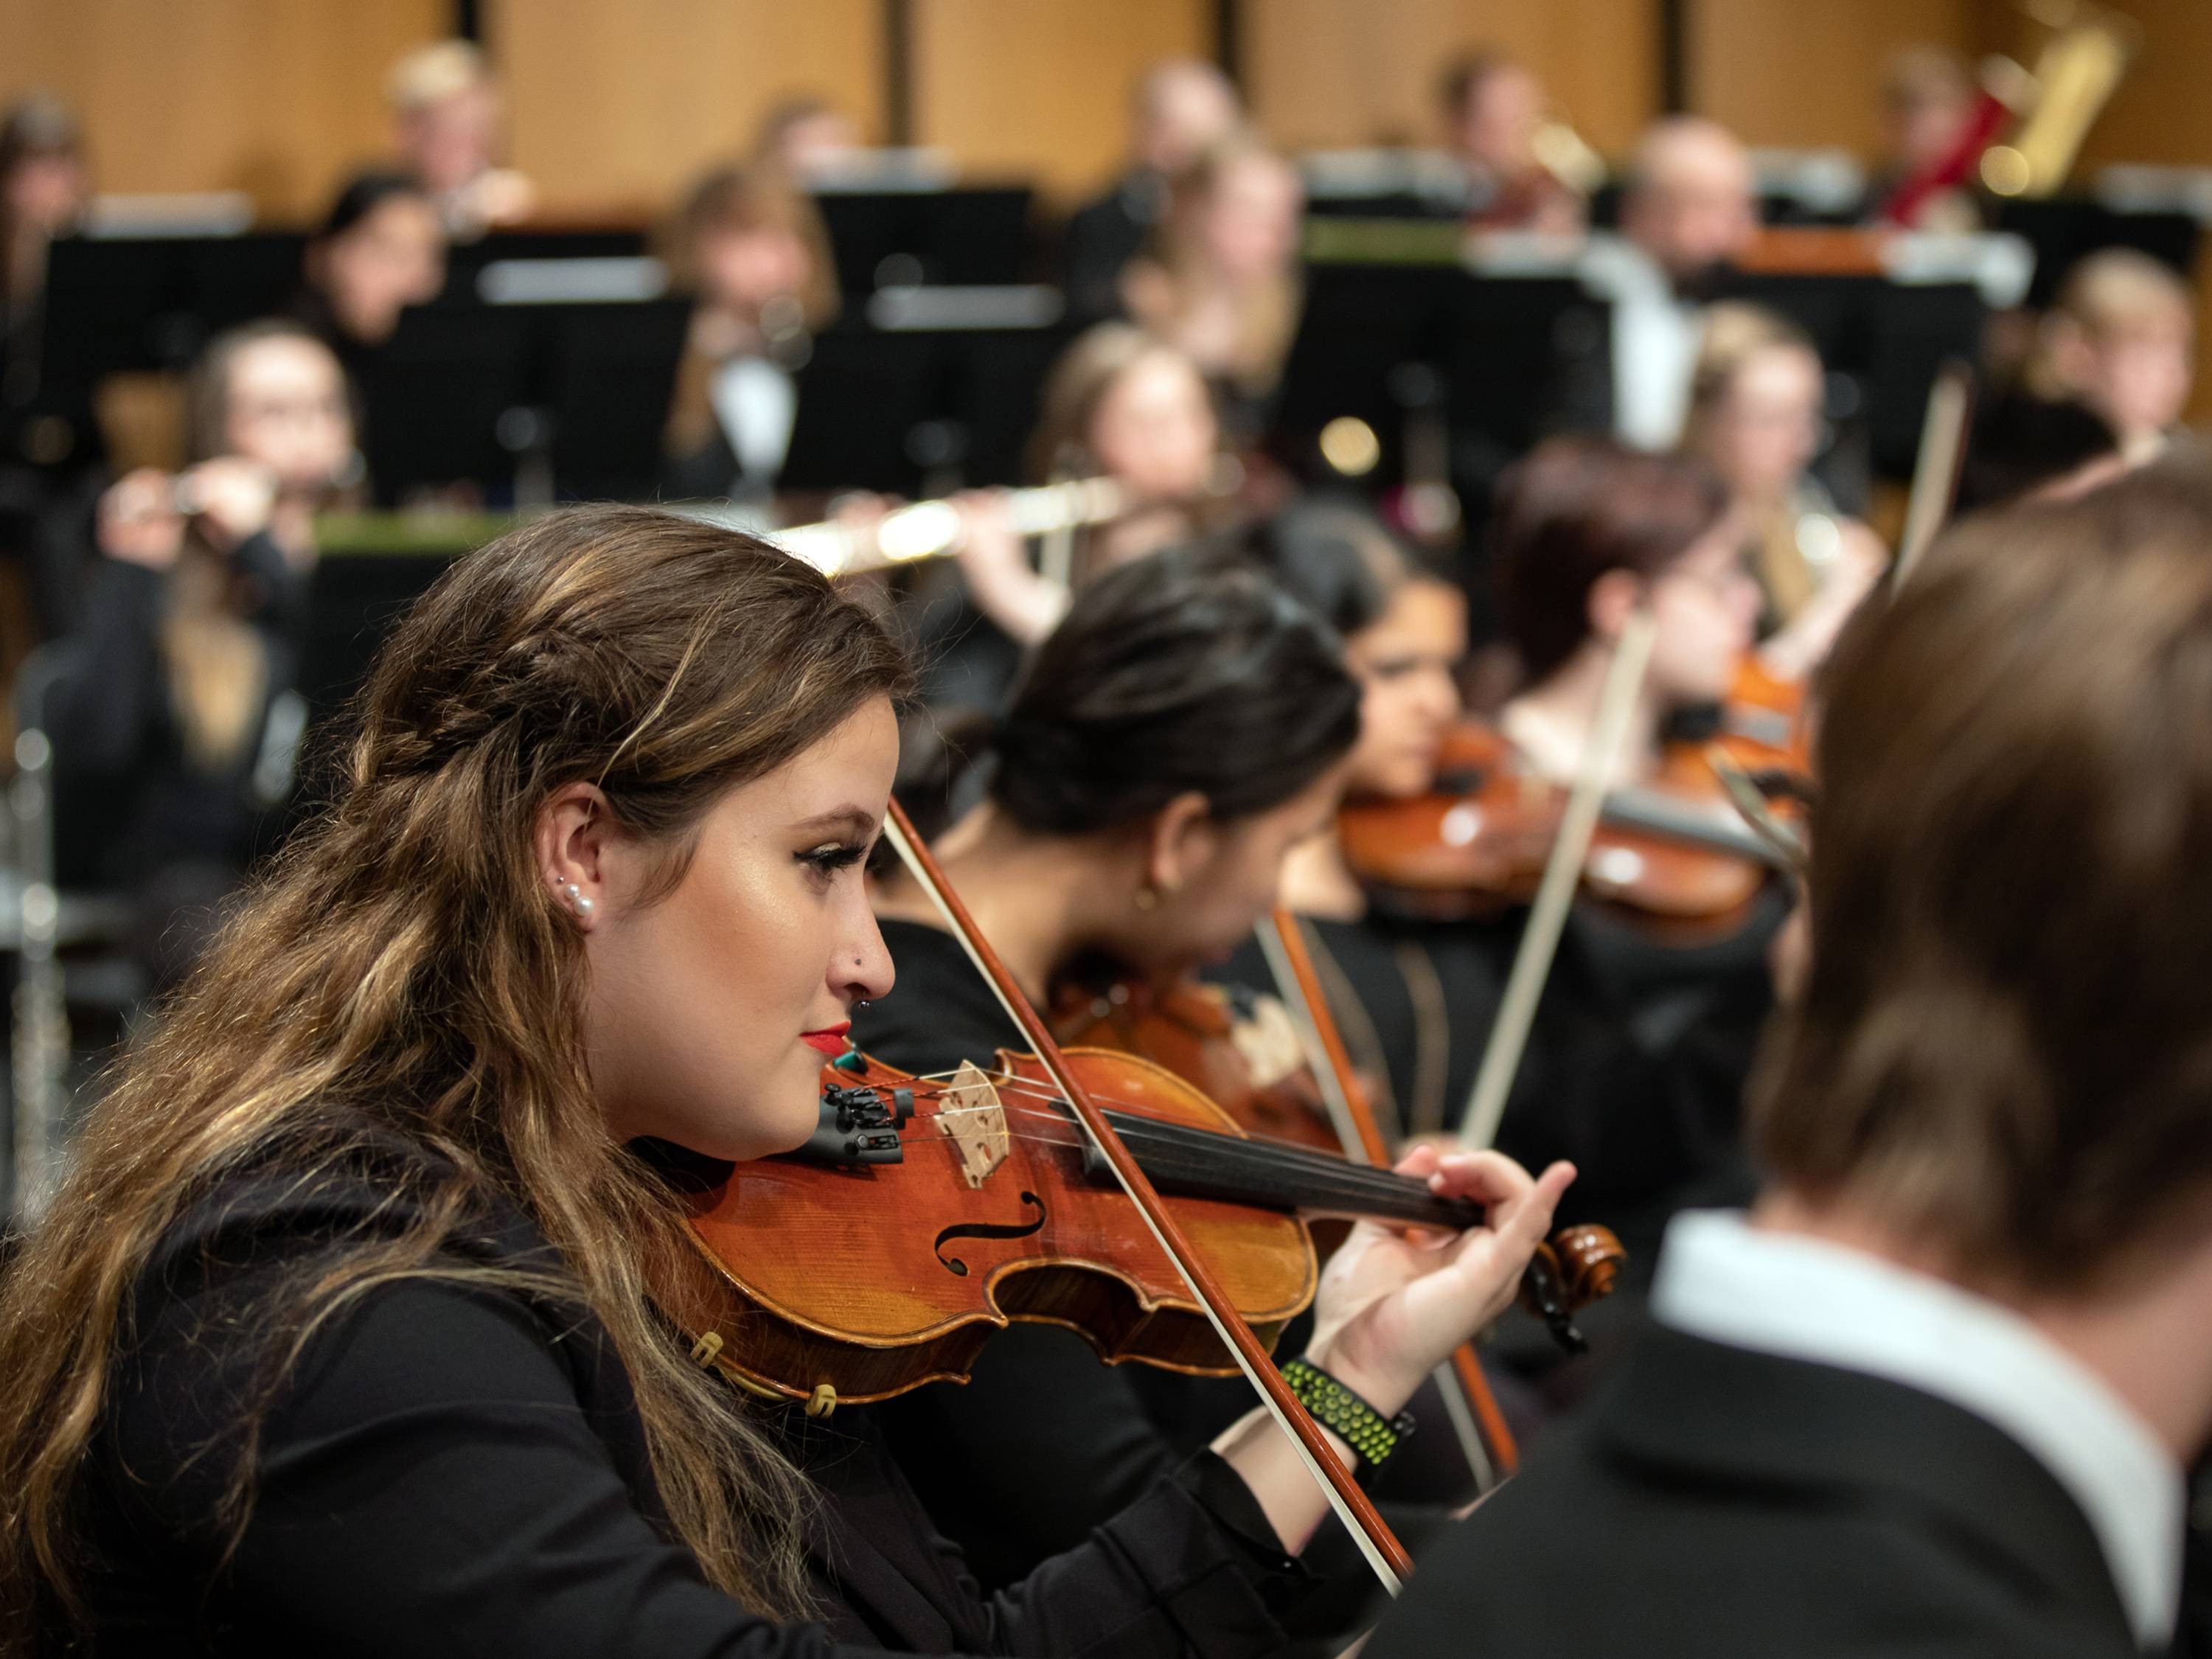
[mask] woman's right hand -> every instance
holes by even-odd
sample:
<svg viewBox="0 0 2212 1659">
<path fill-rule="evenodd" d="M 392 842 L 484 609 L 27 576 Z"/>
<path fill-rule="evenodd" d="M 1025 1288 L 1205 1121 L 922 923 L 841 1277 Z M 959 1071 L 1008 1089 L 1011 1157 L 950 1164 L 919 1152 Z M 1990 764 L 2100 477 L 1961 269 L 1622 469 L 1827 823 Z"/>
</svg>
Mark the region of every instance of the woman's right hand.
<svg viewBox="0 0 2212 1659">
<path fill-rule="evenodd" d="M 156 468 L 140 468 L 127 474 L 101 496 L 96 514 L 96 538 L 101 552 L 110 558 L 158 571 L 173 567 L 182 550 L 185 521 L 177 507 L 177 479 Z"/>
</svg>

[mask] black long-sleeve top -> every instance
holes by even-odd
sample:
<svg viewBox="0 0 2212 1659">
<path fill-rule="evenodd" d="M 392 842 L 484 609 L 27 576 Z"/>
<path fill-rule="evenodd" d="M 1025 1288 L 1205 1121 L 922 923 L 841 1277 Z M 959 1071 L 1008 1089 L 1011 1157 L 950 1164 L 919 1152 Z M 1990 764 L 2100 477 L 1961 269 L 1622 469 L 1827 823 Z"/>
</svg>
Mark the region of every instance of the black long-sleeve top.
<svg viewBox="0 0 2212 1659">
<path fill-rule="evenodd" d="M 228 1183 L 170 1231 L 148 1275 L 87 1480 L 94 1652 L 102 1659 L 180 1655 L 512 1654 L 545 1659 L 737 1656 L 768 1659 L 880 1650 L 1106 1656 L 1258 1655 L 1281 1643 L 1273 1608 L 1303 1593 L 1306 1574 L 1283 1553 L 1249 1490 L 1220 1460 L 1203 1455 L 1154 1481 L 1097 1534 L 1004 1592 L 985 1597 L 880 1447 L 866 1413 L 842 1410 L 827 1425 L 779 1415 L 774 1426 L 823 1496 L 807 1536 L 817 1620 L 780 1625 L 754 1615 L 710 1585 L 665 1523 L 627 1375 L 603 1328 L 582 1309 L 507 1290 L 409 1279 L 373 1291 L 312 1338 L 263 1426 L 252 1516 L 228 1557 L 214 1517 L 237 1443 L 236 1409 L 259 1375 L 256 1311 L 276 1277 L 347 1232 L 403 1225 L 410 1213 L 374 1173 L 309 1184 L 276 1170 Z M 550 1249 L 519 1210 L 493 1207 L 449 1247 L 456 1261 L 544 1266 Z"/>
<path fill-rule="evenodd" d="M 1016 1582 L 1042 1559 L 1081 1540 L 1187 1456 L 1253 1408 L 1255 1398 L 1243 1377 L 1195 1377 L 1137 1364 L 1103 1365 L 1085 1338 L 1054 1324 L 1015 1323 L 978 1354 L 968 1382 L 929 1384 L 876 1407 L 885 1443 L 944 1529 L 957 1540 L 985 1583 Z M 865 1053 L 915 1073 L 944 1073 L 969 1060 L 988 1067 L 996 1049 L 1028 1048 L 951 935 L 926 924 L 889 919 L 880 925 L 899 977 L 891 995 L 855 1012 L 853 1040 Z M 1324 1589 L 1294 1609 L 1292 1628 L 1335 1652 L 1352 1634 L 1372 1576 L 1333 1516 L 1324 1521 L 1300 1559 Z M 1421 1509 L 1391 1503 L 1385 1516 L 1403 1538 L 1419 1536 L 1437 1518 Z M 1443 1455 L 1458 1473 L 1456 1449 L 1441 1430 L 1414 1456 Z M 1297 1352 L 1308 1327 L 1301 1317 L 1283 1337 L 1284 1352 Z M 1396 1466 L 1382 1474 L 1385 1498 Z"/>
<path fill-rule="evenodd" d="M 74 659 L 47 711 L 64 830 L 57 848 L 62 880 L 137 885 L 165 864 L 184 860 L 242 871 L 255 853 L 270 802 L 257 796 L 255 780 L 270 708 L 295 684 L 310 585 L 266 533 L 247 538 L 231 555 L 254 599 L 244 619 L 259 637 L 266 664 L 263 702 L 237 754 L 225 765 L 210 769 L 189 753 L 174 702 L 161 635 L 169 578 L 164 572 L 117 559 L 100 560 L 74 637 Z"/>
</svg>

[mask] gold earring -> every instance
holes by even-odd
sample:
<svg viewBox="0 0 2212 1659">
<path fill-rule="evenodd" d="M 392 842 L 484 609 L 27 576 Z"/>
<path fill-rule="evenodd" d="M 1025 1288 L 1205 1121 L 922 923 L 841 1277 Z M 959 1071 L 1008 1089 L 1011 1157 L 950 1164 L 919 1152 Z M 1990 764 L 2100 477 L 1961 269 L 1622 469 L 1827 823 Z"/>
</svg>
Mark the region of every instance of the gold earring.
<svg viewBox="0 0 2212 1659">
<path fill-rule="evenodd" d="M 1135 895 L 1134 902 L 1138 910 L 1148 912 L 1154 910 L 1158 906 L 1159 895 L 1149 884 L 1139 888 Z"/>
</svg>

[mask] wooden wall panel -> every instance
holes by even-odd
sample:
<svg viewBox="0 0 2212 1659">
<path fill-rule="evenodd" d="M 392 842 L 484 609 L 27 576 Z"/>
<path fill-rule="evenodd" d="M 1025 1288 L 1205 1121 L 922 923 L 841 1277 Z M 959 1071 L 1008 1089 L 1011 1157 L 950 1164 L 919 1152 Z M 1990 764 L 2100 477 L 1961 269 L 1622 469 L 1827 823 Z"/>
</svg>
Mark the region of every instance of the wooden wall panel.
<svg viewBox="0 0 2212 1659">
<path fill-rule="evenodd" d="M 441 35 L 450 21 L 450 0 L 0 0 L 0 98 L 38 88 L 67 98 L 87 123 L 100 187 L 116 192 L 248 189 L 266 214 L 294 218 L 319 211 L 343 170 L 383 151 L 388 137 L 381 88 L 386 70 L 404 50 Z"/>
<path fill-rule="evenodd" d="M 1798 148 L 1841 147 L 1871 157 L 1878 147 L 1880 81 L 1890 56 L 1902 46 L 1925 43 L 1979 54 L 1978 0 L 1691 0 L 1687 19 L 1689 92 L 1692 106 L 1728 125 L 1754 145 Z"/>
<path fill-rule="evenodd" d="M 507 79 L 514 163 L 538 181 L 549 206 L 660 205 L 672 199 L 697 173 L 749 149 L 760 118 L 774 104 L 794 94 L 820 94 L 854 118 L 867 137 L 881 137 L 884 71 L 879 0 L 492 0 L 486 7 L 486 36 Z"/>
<path fill-rule="evenodd" d="M 1151 64 L 1171 57 L 1209 57 L 1214 50 L 1210 6 L 1199 0 L 914 0 L 915 138 L 951 150 L 970 174 L 1030 177 L 1062 200 L 1093 191 L 1117 170 L 1126 152 L 1128 94 L 1138 76 Z"/>
<path fill-rule="evenodd" d="M 1495 46 L 1527 62 L 1542 76 L 1569 118 L 1601 152 L 1619 154 L 1656 110 L 1660 82 L 1657 0 L 1245 0 L 1241 15 L 1248 89 L 1260 119 L 1280 143 L 1292 148 L 1438 142 L 1436 82 L 1449 59 L 1473 49 Z"/>
</svg>

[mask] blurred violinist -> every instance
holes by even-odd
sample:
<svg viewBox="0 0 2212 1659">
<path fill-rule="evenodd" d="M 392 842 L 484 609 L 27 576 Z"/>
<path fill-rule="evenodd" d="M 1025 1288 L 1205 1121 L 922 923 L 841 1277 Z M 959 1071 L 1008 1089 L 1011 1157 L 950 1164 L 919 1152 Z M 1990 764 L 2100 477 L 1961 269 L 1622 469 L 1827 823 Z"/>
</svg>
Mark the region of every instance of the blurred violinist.
<svg viewBox="0 0 2212 1659">
<path fill-rule="evenodd" d="M 1337 1023 L 1384 1126 L 1401 1135 L 1440 1130 L 1468 1091 L 1494 1007 L 1498 978 L 1492 955 L 1466 924 L 1435 922 L 1378 905 L 1361 877 L 1348 865 L 1334 827 L 1295 846 L 1284 864 L 1281 902 L 1310 924 L 1308 933 Z M 1455 675 L 1467 650 L 1467 600 L 1458 586 L 1407 550 L 1365 510 L 1346 503 L 1310 501 L 1283 510 L 1246 538 L 1255 556 L 1285 588 L 1328 621 L 1343 640 L 1346 665 L 1361 687 L 1361 732 L 1345 773 L 1350 799 L 1403 799 L 1434 789 L 1445 741 L 1462 713 Z M 1228 978 L 1265 989 L 1271 976 L 1255 946 L 1247 946 L 1227 970 Z"/>
<path fill-rule="evenodd" d="M 124 887 L 141 898 L 138 954 L 158 989 L 185 969 L 204 940 L 208 907 L 222 901 L 270 831 L 293 786 L 295 756 L 307 711 L 297 687 L 307 596 L 318 556 L 313 515 L 334 498 L 357 465 L 345 380 L 328 349 L 295 325 L 269 321 L 219 336 L 194 368 L 189 395 L 193 466 L 178 477 L 145 469 L 125 476 L 100 501 L 96 530 L 101 559 L 51 721 L 63 813 L 100 831 L 63 837 L 63 879 Z"/>
<path fill-rule="evenodd" d="M 457 240 L 472 240 L 490 228 L 527 218 L 538 192 L 526 175 L 501 164 L 502 112 L 499 88 L 481 48 L 468 41 L 450 39 L 411 52 L 392 68 L 386 87 L 400 158 L 433 197 L 447 233 Z"/>
<path fill-rule="evenodd" d="M 1656 627 L 1654 647 L 1608 786 L 1673 798 L 1686 816 L 1734 824 L 1735 816 L 1668 739 L 1674 721 L 1725 698 L 1751 646 L 1760 602 L 1725 484 L 1696 461 L 1637 453 L 1603 440 L 1557 439 L 1540 447 L 1507 476 L 1494 528 L 1500 617 L 1522 666 L 1523 685 L 1499 710 L 1495 724 L 1513 763 L 1558 785 L 1572 781 L 1583 766 L 1614 643 L 1632 611 L 1647 611 Z M 1583 1171 L 1574 1198 L 1620 1233 L 1634 1261 L 1646 1262 L 1663 1218 L 1698 1196 L 1740 1198 L 1748 1177 L 1740 1133 L 1740 1094 L 1772 994 L 1766 951 L 1790 903 L 1780 883 L 1755 884 L 1745 909 L 1682 935 L 1589 886 L 1572 911 L 1498 1139 L 1522 1158 L 1572 1157 Z M 1511 916 L 1497 935 L 1500 981 L 1520 927 Z"/>
<path fill-rule="evenodd" d="M 1293 166 L 1252 137 L 1237 135 L 1215 144 L 1172 181 L 1169 204 L 1149 250 L 1124 270 L 1120 288 L 1124 306 L 1132 319 L 1188 354 L 1224 400 L 1232 441 L 1249 445 L 1264 428 L 1266 404 L 1279 381 L 1304 302 L 1299 243 L 1304 188 Z"/>
<path fill-rule="evenodd" d="M 1760 657 L 1771 672 L 1784 679 L 1800 679 L 1823 657 L 1838 630 L 1887 567 L 1887 550 L 1867 525 L 1844 514 L 1811 468 L 1824 443 L 1826 383 L 1820 356 L 1810 338 L 1779 316 L 1747 305 L 1729 302 L 1711 307 L 1693 380 L 1683 448 L 1711 466 L 1731 489 L 1735 515 L 1750 539 L 1753 571 L 1764 594 Z"/>
<path fill-rule="evenodd" d="M 1066 232 L 1066 284 L 1070 313 L 1081 321 L 1112 316 L 1121 309 L 1121 281 L 1124 268 L 1138 255 L 1168 210 L 1170 183 L 1233 133 L 1244 115 L 1237 89 L 1216 65 L 1196 59 L 1173 59 L 1151 66 L 1133 88 L 1129 106 L 1129 143 L 1127 170 L 1103 194 L 1076 210 Z"/>
<path fill-rule="evenodd" d="M 695 185 L 678 213 L 669 255 L 677 289 L 693 296 L 693 312 L 664 438 L 667 494 L 677 498 L 731 497 L 768 508 L 789 447 L 799 394 L 793 372 L 811 351 L 811 336 L 834 319 L 840 305 L 835 269 L 820 214 L 784 174 L 767 166 L 715 170 Z"/>
<path fill-rule="evenodd" d="M 1546 91 L 1534 72 L 1522 64 L 1495 52 L 1479 52 L 1450 66 L 1441 81 L 1440 100 L 1449 149 L 1465 171 L 1469 225 L 1480 229 L 1522 230 L 1563 236 L 1578 234 L 1586 226 L 1588 204 L 1583 197 L 1539 161 L 1534 143 L 1546 118 Z"/>
</svg>

